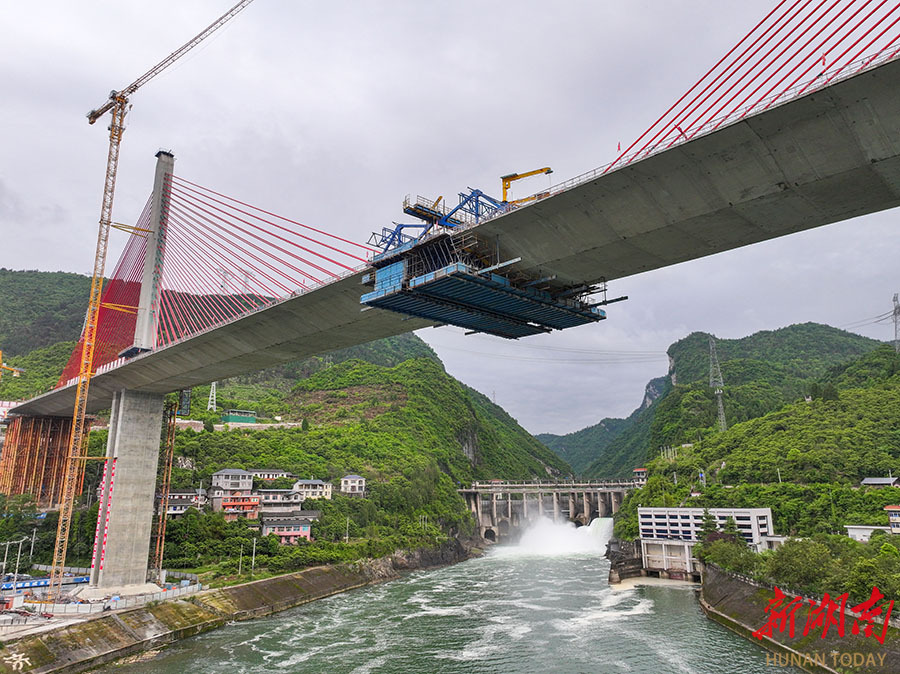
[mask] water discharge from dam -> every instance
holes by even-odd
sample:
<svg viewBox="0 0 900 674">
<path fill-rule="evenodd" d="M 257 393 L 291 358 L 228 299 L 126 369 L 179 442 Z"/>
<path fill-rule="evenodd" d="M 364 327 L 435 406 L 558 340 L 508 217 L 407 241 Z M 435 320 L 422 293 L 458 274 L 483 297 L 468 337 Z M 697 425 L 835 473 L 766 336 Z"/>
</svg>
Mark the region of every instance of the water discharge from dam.
<svg viewBox="0 0 900 674">
<path fill-rule="evenodd" d="M 541 521 L 525 532 L 517 545 L 495 546 L 483 557 L 448 567 L 411 573 L 397 580 L 338 595 L 262 619 L 238 623 L 179 643 L 154 656 L 128 664 L 128 672 L 195 674 L 229 671 L 245 673 L 298 672 L 318 673 L 481 672 L 677 672 L 709 674 L 727 671 L 754 674 L 767 672 L 765 651 L 704 617 L 689 584 L 663 584 L 613 589 L 607 583 L 609 564 L 603 555 L 613 527 L 611 519 L 600 519 L 585 527 Z"/>
</svg>

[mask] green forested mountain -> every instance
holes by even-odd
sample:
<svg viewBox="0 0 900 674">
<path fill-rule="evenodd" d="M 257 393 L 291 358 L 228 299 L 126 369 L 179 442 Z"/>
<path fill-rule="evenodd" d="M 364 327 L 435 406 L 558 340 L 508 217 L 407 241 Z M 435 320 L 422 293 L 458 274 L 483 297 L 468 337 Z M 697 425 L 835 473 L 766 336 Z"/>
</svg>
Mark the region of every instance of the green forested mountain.
<svg viewBox="0 0 900 674">
<path fill-rule="evenodd" d="M 577 447 L 577 463 L 585 476 L 594 478 L 629 475 L 631 469 L 642 464 L 657 454 L 660 447 L 699 442 L 715 433 L 717 408 L 714 393 L 708 386 L 709 366 L 709 335 L 697 332 L 675 343 L 667 349 L 671 360 L 669 381 L 659 397 L 649 409 L 644 405 L 620 425 L 617 433 L 604 436 L 592 447 L 590 428 L 564 437 L 541 436 L 554 451 L 570 452 Z M 803 397 L 817 379 L 827 376 L 838 377 L 841 364 L 873 350 L 879 342 L 823 325 L 808 323 L 758 333 L 742 339 L 715 341 L 725 383 L 724 406 L 729 425 L 761 417 Z M 591 462 L 584 465 L 584 456 Z"/>
<path fill-rule="evenodd" d="M 575 471 L 580 473 L 594 461 L 599 453 L 604 451 L 627 423 L 626 419 L 606 418 L 597 424 L 562 436 L 551 434 L 539 434 L 535 437 L 568 463 Z"/>
<path fill-rule="evenodd" d="M 716 350 L 720 363 L 738 359 L 762 362 L 770 366 L 778 365 L 786 375 L 802 379 L 813 379 L 824 375 L 829 367 L 845 362 L 872 350 L 878 345 L 877 341 L 822 324 L 806 323 L 793 325 L 770 331 L 761 331 L 740 339 L 716 339 Z M 669 346 L 668 353 L 673 363 L 669 373 L 674 376 L 674 383 L 678 385 L 709 380 L 709 349 L 707 333 L 695 332 Z M 726 383 L 730 383 L 727 374 L 723 371 Z"/>
<path fill-rule="evenodd" d="M 520 479 L 568 474 L 569 466 L 529 435 L 499 407 L 446 374 L 439 362 L 431 358 L 411 359 L 389 369 L 354 359 L 335 365 L 297 383 L 285 401 L 285 420 L 306 422 L 307 431 L 300 428 L 181 435 L 177 451 L 194 464 L 197 470 L 175 470 L 177 483 L 208 481 L 211 473 L 225 467 L 257 467 L 276 466 L 298 474 L 333 479 L 349 472 L 384 477 L 388 482 L 401 473 L 411 478 L 423 461 L 440 469 L 452 484 L 478 478 Z"/>
<path fill-rule="evenodd" d="M 704 469 L 719 482 L 727 484 L 746 482 L 777 482 L 779 470 L 783 480 L 802 483 L 829 482 L 856 484 L 865 477 L 900 473 L 900 358 L 889 345 L 883 345 L 873 352 L 842 366 L 833 368 L 813 386 L 815 396 L 811 401 L 799 400 L 765 415 L 736 424 L 723 433 L 711 434 L 689 448 L 682 448 L 675 462 L 657 460 L 652 466 L 663 472 L 679 471 L 680 475 L 690 475 Z"/>
<path fill-rule="evenodd" d="M 36 349 L 64 341 L 76 340 L 80 334 L 87 305 L 91 281 L 89 277 L 78 274 L 61 272 L 17 271 L 0 268 L 0 347 L 6 358 L 25 354 Z"/>
<path fill-rule="evenodd" d="M 76 344 L 73 340 L 39 348 L 25 354 L 8 358 L 4 355 L 4 361 L 10 365 L 25 370 L 21 377 L 14 377 L 6 372 L 0 381 L 0 400 L 13 400 L 26 399 L 44 392 L 55 386 L 64 367 Z"/>
</svg>

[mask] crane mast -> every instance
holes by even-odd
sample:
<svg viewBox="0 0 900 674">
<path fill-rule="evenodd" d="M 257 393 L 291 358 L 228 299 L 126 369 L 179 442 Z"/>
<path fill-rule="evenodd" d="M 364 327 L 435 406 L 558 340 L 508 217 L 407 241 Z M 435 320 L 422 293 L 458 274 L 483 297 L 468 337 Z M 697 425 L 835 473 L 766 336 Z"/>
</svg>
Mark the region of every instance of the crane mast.
<svg viewBox="0 0 900 674">
<path fill-rule="evenodd" d="M 86 410 L 90 381 L 93 371 L 93 362 L 112 214 L 120 146 L 125 127 L 124 120 L 129 108 L 129 96 L 221 27 L 254 0 L 242 0 L 204 30 L 165 58 L 121 91 L 112 91 L 107 102 L 87 114 L 88 122 L 93 125 L 105 112 L 112 112 L 109 130 L 109 146 L 90 295 L 83 334 L 82 348 L 70 439 L 62 490 L 59 518 L 50 580 L 49 593 L 52 598 L 58 597 L 61 591 L 68 542 L 77 489 L 84 461 L 88 460 L 87 453 Z"/>
</svg>

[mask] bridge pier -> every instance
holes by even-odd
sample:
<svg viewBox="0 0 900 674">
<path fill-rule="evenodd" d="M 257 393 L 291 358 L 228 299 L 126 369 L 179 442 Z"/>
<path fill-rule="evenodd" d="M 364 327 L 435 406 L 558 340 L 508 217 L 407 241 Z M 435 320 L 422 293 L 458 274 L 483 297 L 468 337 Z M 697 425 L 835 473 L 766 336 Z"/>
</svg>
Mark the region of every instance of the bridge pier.
<svg viewBox="0 0 900 674">
<path fill-rule="evenodd" d="M 561 515 L 560 496 L 559 492 L 553 492 L 552 496 L 553 498 L 553 521 L 557 523 L 560 519 Z"/>
<path fill-rule="evenodd" d="M 100 505 L 90 579 L 90 589 L 120 589 L 126 586 L 143 586 L 147 581 L 148 561 L 163 413 L 164 395 L 122 389 L 114 393 L 107 448 L 106 469 L 101 487 Z"/>
</svg>

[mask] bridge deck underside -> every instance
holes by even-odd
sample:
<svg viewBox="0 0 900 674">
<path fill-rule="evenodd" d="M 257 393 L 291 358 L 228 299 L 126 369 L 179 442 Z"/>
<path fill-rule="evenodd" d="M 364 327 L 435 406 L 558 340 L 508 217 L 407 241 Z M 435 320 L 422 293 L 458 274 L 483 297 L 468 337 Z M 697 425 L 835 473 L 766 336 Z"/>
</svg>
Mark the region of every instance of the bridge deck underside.
<svg viewBox="0 0 900 674">
<path fill-rule="evenodd" d="M 895 60 L 612 172 L 477 227 L 476 233 L 499 244 L 502 259 L 520 257 L 523 271 L 542 276 L 556 274 L 559 282 L 576 283 L 624 277 L 900 205 L 900 60 Z M 149 392 L 168 392 L 261 369 L 281 363 L 417 329 L 432 323 L 379 310 L 360 312 L 360 273 L 185 341 L 138 357 L 120 367 L 94 377 L 88 410 L 108 408 L 114 391 L 125 388 Z M 14 411 L 25 414 L 62 414 L 72 409 L 75 390 L 70 386 L 29 401 Z"/>
</svg>

